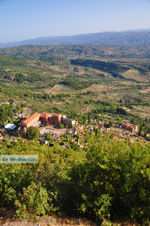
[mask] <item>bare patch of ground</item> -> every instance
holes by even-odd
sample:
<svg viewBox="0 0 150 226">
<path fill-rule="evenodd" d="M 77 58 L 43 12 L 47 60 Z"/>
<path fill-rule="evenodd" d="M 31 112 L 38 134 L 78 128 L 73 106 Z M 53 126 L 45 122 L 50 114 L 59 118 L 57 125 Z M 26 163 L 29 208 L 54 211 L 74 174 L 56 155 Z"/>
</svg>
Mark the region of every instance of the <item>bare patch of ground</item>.
<svg viewBox="0 0 150 226">
<path fill-rule="evenodd" d="M 127 79 L 133 79 L 137 81 L 145 81 L 145 78 L 142 76 L 141 76 L 139 71 L 137 70 L 135 70 L 131 69 L 127 71 L 123 73 L 122 72 L 123 77 Z"/>
<path fill-rule="evenodd" d="M 150 115 L 150 106 L 133 106 L 134 110 L 134 112 L 142 118 L 147 118 L 148 117 L 149 119 Z"/>
<path fill-rule="evenodd" d="M 145 94 L 150 94 L 150 88 L 146 88 L 148 89 L 142 90 L 141 89 L 140 93 Z"/>
<path fill-rule="evenodd" d="M 12 210 L 8 210 L 4 208 L 0 208 L 0 226 L 2 225 L 3 226 L 77 226 L 75 225 L 84 226 L 96 226 L 96 224 L 90 221 L 84 219 L 74 218 L 70 218 L 64 217 L 66 218 L 61 217 L 61 218 L 55 215 L 48 215 L 37 217 L 39 216 L 35 217 L 33 216 L 32 218 L 27 220 L 23 219 L 18 219 L 15 215 L 15 214 Z"/>
<path fill-rule="evenodd" d="M 50 126 L 41 127 L 39 128 L 41 135 L 48 134 L 54 135 L 57 136 L 61 136 L 67 133 L 68 129 L 66 128 L 61 129 L 59 128 L 54 128 L 53 126 L 49 125 Z"/>
<path fill-rule="evenodd" d="M 45 89 L 45 91 L 47 94 L 51 94 L 55 95 L 59 93 L 61 93 L 64 92 L 62 93 L 69 92 L 72 90 L 70 88 L 64 85 L 60 84 L 56 84 L 53 88 L 49 88 Z"/>
<path fill-rule="evenodd" d="M 89 87 L 82 90 L 82 92 L 93 91 L 94 92 L 98 92 L 111 90 L 117 88 L 112 86 L 108 86 L 102 85 L 94 84 Z"/>
<path fill-rule="evenodd" d="M 92 222 L 80 219 L 77 219 L 61 218 L 49 216 L 44 216 L 46 217 L 40 217 L 39 220 L 34 220 L 36 221 L 30 220 L 25 220 L 13 219 L 15 220 L 10 219 L 6 219 L 0 220 L 0 225 L 7 226 L 77 226 L 75 225 L 84 226 L 96 226 L 96 224 Z"/>
</svg>

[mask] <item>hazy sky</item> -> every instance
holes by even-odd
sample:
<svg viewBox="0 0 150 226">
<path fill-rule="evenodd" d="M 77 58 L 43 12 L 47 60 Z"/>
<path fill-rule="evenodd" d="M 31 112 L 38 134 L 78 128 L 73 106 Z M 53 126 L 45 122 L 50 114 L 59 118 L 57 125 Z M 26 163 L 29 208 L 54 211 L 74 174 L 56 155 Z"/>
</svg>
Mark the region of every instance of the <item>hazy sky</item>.
<svg viewBox="0 0 150 226">
<path fill-rule="evenodd" d="M 143 28 L 150 28 L 150 0 L 0 0 L 0 42 L 16 41 L 21 40 L 45 36 L 68 35 L 74 34 L 93 33 L 93 32 L 127 30 Z"/>
</svg>

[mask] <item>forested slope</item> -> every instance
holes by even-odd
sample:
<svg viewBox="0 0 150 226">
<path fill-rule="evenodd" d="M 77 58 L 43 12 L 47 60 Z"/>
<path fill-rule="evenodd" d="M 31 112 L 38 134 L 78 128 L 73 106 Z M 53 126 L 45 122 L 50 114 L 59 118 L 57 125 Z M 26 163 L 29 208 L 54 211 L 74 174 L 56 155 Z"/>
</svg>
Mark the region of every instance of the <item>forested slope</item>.
<svg viewBox="0 0 150 226">
<path fill-rule="evenodd" d="M 101 45 L 71 45 L 51 46 L 29 45 L 24 45 L 16 47 L 6 48 L 0 49 L 0 54 L 8 55 L 13 56 L 21 56 L 42 57 L 49 57 L 53 56 L 71 58 L 71 57 L 76 58 L 80 57 L 85 58 L 116 58 L 122 58 L 129 59 L 133 58 L 142 59 L 149 59 L 150 57 L 150 45 L 143 46 L 139 45 L 120 45 L 118 44 L 114 46 L 108 45 L 105 46 Z"/>
<path fill-rule="evenodd" d="M 0 207 L 10 207 L 16 212 L 17 216 L 25 218 L 34 215 L 39 215 L 56 213 L 71 216 L 86 217 L 99 223 L 106 219 L 113 221 L 134 221 L 144 224 L 150 220 L 150 180 L 149 176 L 150 172 L 149 164 L 150 156 L 150 145 L 144 146 L 139 143 L 132 144 L 125 141 L 112 141 L 112 135 L 103 136 L 99 133 L 91 135 L 87 134 L 87 138 L 88 147 L 83 149 L 76 146 L 69 150 L 62 147 L 58 142 L 52 148 L 45 145 L 41 146 L 35 141 L 24 141 L 20 139 L 20 142 L 9 144 L 1 148 L 0 154 L 35 154 L 39 156 L 39 160 L 38 164 L 12 164 L 14 165 L 4 164 L 0 164 Z"/>
</svg>

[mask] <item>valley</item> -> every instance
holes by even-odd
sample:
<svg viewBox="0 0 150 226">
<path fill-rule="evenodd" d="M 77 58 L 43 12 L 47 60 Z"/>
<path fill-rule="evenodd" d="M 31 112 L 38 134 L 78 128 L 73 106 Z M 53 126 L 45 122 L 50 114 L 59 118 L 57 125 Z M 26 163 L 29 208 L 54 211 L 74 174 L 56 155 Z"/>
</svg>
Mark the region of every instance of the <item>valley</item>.
<svg viewBox="0 0 150 226">
<path fill-rule="evenodd" d="M 150 138 L 150 73 L 149 48 L 145 47 L 125 46 L 43 46 L 21 46 L 9 48 L 0 49 L 0 155 L 38 155 L 38 164 L 5 164 L 1 162 L 0 169 L 0 194 L 2 198 L 0 209 L 0 216 L 2 222 L 18 221 L 18 219 L 27 219 L 35 222 L 44 221 L 54 225 L 61 221 L 67 225 L 79 222 L 83 225 L 118 225 L 127 223 L 127 225 L 149 222 L 149 172 Z M 12 216 L 10 220 L 4 216 L 4 212 L 11 211 Z M 14 130 L 8 130 L 14 125 Z M 119 211 L 123 205 L 123 211 Z"/>
</svg>

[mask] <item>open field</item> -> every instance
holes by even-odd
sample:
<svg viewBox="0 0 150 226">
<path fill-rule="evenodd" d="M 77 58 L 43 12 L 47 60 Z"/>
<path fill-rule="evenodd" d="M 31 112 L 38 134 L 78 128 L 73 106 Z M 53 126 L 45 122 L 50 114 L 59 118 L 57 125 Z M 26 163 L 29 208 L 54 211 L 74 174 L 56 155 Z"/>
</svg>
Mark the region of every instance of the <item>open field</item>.
<svg viewBox="0 0 150 226">
<path fill-rule="evenodd" d="M 135 81 L 141 82 L 145 80 L 141 75 L 140 77 L 140 72 L 137 70 L 133 70 L 131 69 L 123 73 L 122 74 L 125 79 L 133 79 Z"/>
</svg>

